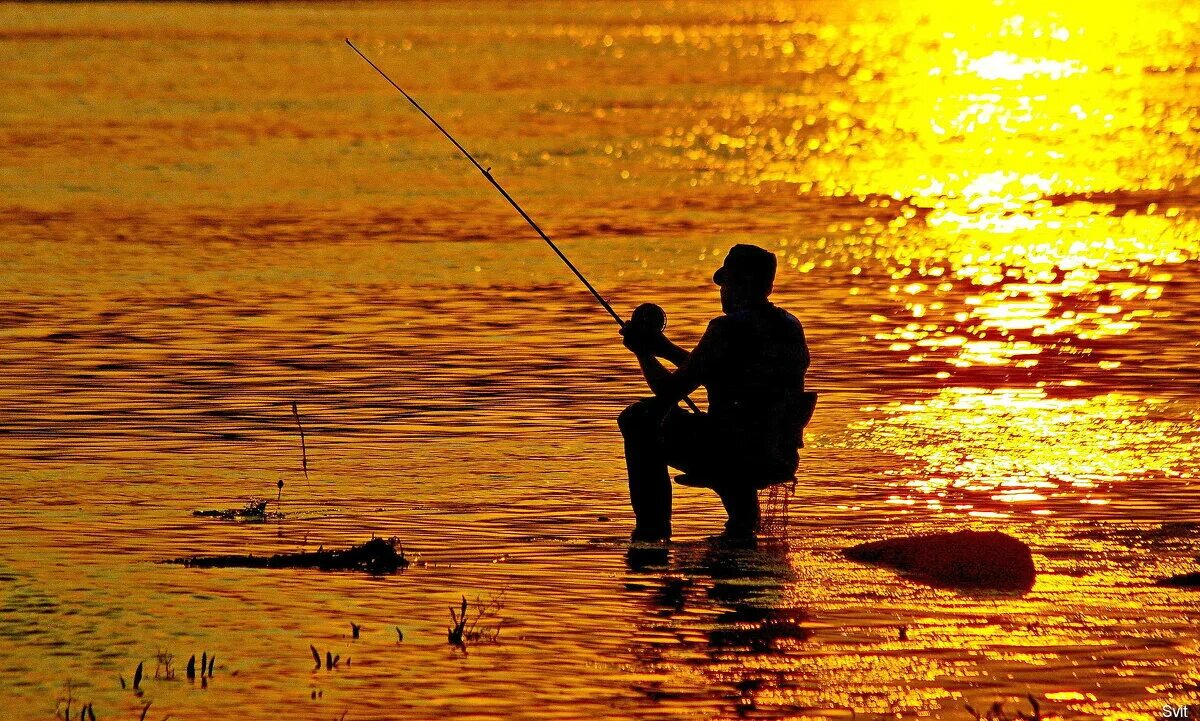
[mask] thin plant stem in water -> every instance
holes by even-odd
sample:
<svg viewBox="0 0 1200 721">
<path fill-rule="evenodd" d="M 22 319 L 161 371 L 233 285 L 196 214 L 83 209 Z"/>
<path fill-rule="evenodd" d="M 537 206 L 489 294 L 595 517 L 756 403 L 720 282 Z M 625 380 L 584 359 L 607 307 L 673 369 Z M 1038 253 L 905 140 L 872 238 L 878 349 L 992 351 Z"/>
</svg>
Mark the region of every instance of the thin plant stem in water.
<svg viewBox="0 0 1200 721">
<path fill-rule="evenodd" d="M 307 468 L 307 464 L 306 443 L 304 431 L 299 417 L 297 404 L 294 400 L 291 405 L 291 410 L 299 431 L 301 444 L 302 456 L 302 468 L 307 484 L 309 479 Z"/>
</svg>

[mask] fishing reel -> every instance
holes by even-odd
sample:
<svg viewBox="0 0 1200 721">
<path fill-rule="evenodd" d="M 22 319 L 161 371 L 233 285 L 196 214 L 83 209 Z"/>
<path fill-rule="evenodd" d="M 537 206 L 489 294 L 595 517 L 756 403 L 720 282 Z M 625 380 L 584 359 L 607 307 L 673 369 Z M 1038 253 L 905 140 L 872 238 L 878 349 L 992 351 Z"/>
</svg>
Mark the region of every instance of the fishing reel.
<svg viewBox="0 0 1200 721">
<path fill-rule="evenodd" d="M 650 334 L 662 333 L 666 329 L 667 321 L 665 311 L 658 305 L 651 303 L 643 303 L 636 308 L 627 324 L 627 328 L 636 332 Z"/>
</svg>

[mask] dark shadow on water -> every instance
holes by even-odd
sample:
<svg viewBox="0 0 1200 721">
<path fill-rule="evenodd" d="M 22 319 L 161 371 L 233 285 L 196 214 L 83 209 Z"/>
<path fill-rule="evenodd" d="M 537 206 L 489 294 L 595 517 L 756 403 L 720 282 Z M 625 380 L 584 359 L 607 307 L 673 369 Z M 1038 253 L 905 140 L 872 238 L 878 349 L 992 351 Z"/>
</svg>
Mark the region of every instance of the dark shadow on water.
<svg viewBox="0 0 1200 721">
<path fill-rule="evenodd" d="M 688 707 L 698 703 L 709 706 L 715 701 L 724 708 L 721 716 L 772 718 L 793 716 L 804 709 L 780 701 L 780 692 L 804 680 L 786 661 L 787 654 L 801 645 L 813 643 L 810 613 L 787 602 L 786 588 L 798 579 L 788 561 L 788 549 L 783 543 L 765 543 L 752 547 L 737 547 L 711 541 L 630 548 L 627 559 L 631 574 L 625 588 L 639 595 L 646 608 L 632 644 L 642 672 L 632 688 L 654 702 Z"/>
</svg>

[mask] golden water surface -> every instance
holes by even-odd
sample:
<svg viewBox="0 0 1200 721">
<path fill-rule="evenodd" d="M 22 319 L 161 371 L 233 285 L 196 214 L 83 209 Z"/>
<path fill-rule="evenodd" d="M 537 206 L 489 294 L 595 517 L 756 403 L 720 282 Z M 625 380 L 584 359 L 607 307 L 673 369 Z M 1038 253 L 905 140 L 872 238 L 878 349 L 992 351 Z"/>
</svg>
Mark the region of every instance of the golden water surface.
<svg viewBox="0 0 1200 721">
<path fill-rule="evenodd" d="M 57 702 L 92 703 L 98 718 L 188 719 L 971 718 L 964 705 L 1028 710 L 1027 692 L 1054 718 L 1158 718 L 1164 704 L 1200 704 L 1200 595 L 1152 586 L 1154 578 L 1197 570 L 1200 388 L 1200 11 L 1194 3 L 1029 0 L 873 2 L 448 2 L 433 3 L 0 5 L 0 689 L 5 718 L 52 719 Z M 672 336 L 689 345 L 720 308 L 708 276 L 734 242 L 755 242 L 780 254 L 776 301 L 803 319 L 814 355 L 809 384 L 821 392 L 783 545 L 731 552 L 703 543 L 723 519 L 716 499 L 697 489 L 677 493 L 676 542 L 662 558 L 627 557 L 628 513 L 616 414 L 645 391 L 610 322 L 520 219 L 423 119 L 341 42 L 349 36 L 462 138 L 621 311 L 650 300 L 667 308 Z M 1007 531 L 1032 545 L 1040 578 L 1027 595 L 966 594 L 920 585 L 840 557 L 839 548 L 886 536 L 966 527 Z M 313 550 L 358 542 L 396 535 L 416 565 L 393 577 L 300 571 L 200 570 L 155 563 L 189 554 Z M 463 596 L 492 605 L 497 638 L 461 650 L 447 644 L 448 608 Z M 236 508 L 257 495 L 285 516 L 260 525 L 194 517 L 192 510 Z M 187 657 L 215 653 L 215 676 L 205 685 L 182 678 Z M 292 400 L 306 425 L 309 479 L 302 474 Z M 337 670 L 313 672 L 309 645 L 342 657 Z M 142 695 L 122 686 L 145 661 Z"/>
</svg>

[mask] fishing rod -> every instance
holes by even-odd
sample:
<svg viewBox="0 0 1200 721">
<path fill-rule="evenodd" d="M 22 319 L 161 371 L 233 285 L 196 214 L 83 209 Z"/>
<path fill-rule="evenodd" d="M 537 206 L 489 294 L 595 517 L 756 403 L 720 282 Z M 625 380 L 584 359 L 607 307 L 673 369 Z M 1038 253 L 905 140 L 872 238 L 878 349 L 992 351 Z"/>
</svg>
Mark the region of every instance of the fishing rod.
<svg viewBox="0 0 1200 721">
<path fill-rule="evenodd" d="M 346 37 L 346 44 L 392 86 L 399 92 L 457 148 L 520 215 L 565 264 L 620 327 L 623 331 L 628 325 L 564 253 L 492 175 L 489 168 L 482 166 L 470 152 L 464 147 L 428 112 L 410 95 L 395 82 Z M 657 305 L 648 303 L 637 306 L 630 321 L 636 326 L 658 327 L 660 331 L 665 329 L 666 321 L 665 312 Z M 693 412 L 699 413 L 699 409 L 686 395 L 683 400 Z"/>
</svg>

